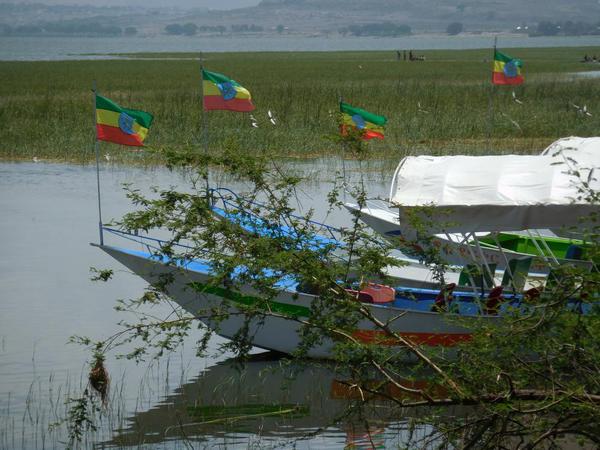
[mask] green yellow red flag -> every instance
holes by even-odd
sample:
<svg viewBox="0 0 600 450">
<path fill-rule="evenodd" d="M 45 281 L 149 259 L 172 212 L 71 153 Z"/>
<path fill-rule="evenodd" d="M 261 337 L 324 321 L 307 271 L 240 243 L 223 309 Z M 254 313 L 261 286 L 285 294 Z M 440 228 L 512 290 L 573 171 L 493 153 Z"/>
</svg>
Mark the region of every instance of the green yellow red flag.
<svg viewBox="0 0 600 450">
<path fill-rule="evenodd" d="M 354 107 L 344 102 L 340 102 L 341 122 L 341 130 L 342 134 L 346 134 L 349 127 L 353 128 L 362 133 L 362 138 L 366 140 L 375 138 L 380 139 L 384 139 L 384 127 L 387 121 L 386 117 L 374 114 L 362 109 Z"/>
<path fill-rule="evenodd" d="M 153 120 L 153 116 L 149 113 L 143 111 L 123 108 L 116 103 L 100 95 L 96 95 L 96 119 L 97 139 L 124 145 L 133 146 L 142 146 L 147 134 Z"/>
<path fill-rule="evenodd" d="M 246 112 L 253 111 L 255 108 L 251 100 L 251 95 L 249 91 L 234 80 L 229 78 L 222 74 L 202 69 L 203 87 L 203 102 L 205 111 L 216 110 L 227 110 L 241 112 Z"/>
<path fill-rule="evenodd" d="M 494 62 L 492 79 L 492 83 L 498 85 L 518 85 L 524 83 L 524 78 L 521 73 L 522 61 L 511 57 L 496 50 L 494 51 Z"/>
</svg>

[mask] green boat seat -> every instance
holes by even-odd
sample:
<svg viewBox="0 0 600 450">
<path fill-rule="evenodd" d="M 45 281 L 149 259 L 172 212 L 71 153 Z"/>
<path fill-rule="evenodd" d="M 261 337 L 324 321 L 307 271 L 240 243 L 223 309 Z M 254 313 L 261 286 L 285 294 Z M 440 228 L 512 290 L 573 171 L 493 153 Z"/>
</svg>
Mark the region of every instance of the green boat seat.
<svg viewBox="0 0 600 450">
<path fill-rule="evenodd" d="M 565 253 L 565 258 L 568 259 L 577 260 L 581 260 L 583 257 L 583 248 L 580 246 L 575 244 L 571 244 L 567 249 Z"/>
<path fill-rule="evenodd" d="M 509 262 L 508 269 L 504 272 L 501 286 L 510 287 L 516 292 L 520 292 L 525 286 L 528 274 L 534 258 L 523 258 L 521 259 L 511 259 Z"/>
<path fill-rule="evenodd" d="M 487 287 L 490 288 L 494 286 L 494 281 L 488 272 L 485 267 L 473 264 L 468 264 L 463 267 L 459 276 L 458 284 L 461 286 L 466 286 L 475 287 L 482 290 Z M 492 274 L 494 274 L 497 266 L 496 264 L 487 264 Z"/>
</svg>

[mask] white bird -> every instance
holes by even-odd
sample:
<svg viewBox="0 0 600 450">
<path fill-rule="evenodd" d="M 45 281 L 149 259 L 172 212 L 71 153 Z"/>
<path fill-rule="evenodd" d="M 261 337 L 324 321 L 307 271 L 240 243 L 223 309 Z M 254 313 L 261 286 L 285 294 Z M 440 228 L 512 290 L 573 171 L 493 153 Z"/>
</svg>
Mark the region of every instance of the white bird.
<svg viewBox="0 0 600 450">
<path fill-rule="evenodd" d="M 258 128 L 258 124 L 256 118 L 251 114 L 250 113 L 251 126 L 255 128 Z"/>
<path fill-rule="evenodd" d="M 358 65 L 358 68 L 361 69 L 364 67 L 362 65 Z"/>
<path fill-rule="evenodd" d="M 274 125 L 276 125 L 276 120 L 274 114 L 270 111 L 272 110 L 268 110 L 268 115 L 270 122 Z"/>
<path fill-rule="evenodd" d="M 110 161 L 111 155 L 108 153 L 107 152 L 104 156 L 104 157 L 106 161 Z"/>
<path fill-rule="evenodd" d="M 418 112 L 424 113 L 426 114 L 430 112 L 427 110 L 422 109 L 420 102 L 418 102 Z"/>
<path fill-rule="evenodd" d="M 523 104 L 523 102 L 516 97 L 516 95 L 515 91 L 512 91 L 512 96 L 514 101 L 518 104 Z"/>
<path fill-rule="evenodd" d="M 570 104 L 577 110 L 577 112 L 581 115 L 585 115 L 591 117 L 592 115 L 587 109 L 587 105 L 579 106 L 573 103 Z"/>
<path fill-rule="evenodd" d="M 514 120 L 510 118 L 507 114 L 503 113 L 500 113 L 505 117 L 520 131 L 522 131 L 522 130 L 519 124 Z"/>
<path fill-rule="evenodd" d="M 35 156 L 33 158 L 33 162 L 35 163 L 39 162 L 39 158 Z"/>
</svg>

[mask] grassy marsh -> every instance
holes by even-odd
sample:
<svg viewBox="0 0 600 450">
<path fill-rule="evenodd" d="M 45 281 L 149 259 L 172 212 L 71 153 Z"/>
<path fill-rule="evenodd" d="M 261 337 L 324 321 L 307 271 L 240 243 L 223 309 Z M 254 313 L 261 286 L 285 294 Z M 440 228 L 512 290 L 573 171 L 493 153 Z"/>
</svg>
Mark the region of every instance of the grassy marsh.
<svg viewBox="0 0 600 450">
<path fill-rule="evenodd" d="M 283 156 L 303 157 L 324 155 L 338 151 L 338 145 L 325 137 L 336 132 L 335 116 L 339 95 L 350 103 L 389 117 L 385 141 L 371 145 L 376 156 L 396 159 L 404 154 L 427 151 L 454 152 L 521 152 L 538 151 L 556 138 L 571 135 L 592 136 L 600 127 L 600 79 L 577 79 L 568 74 L 600 67 L 578 62 L 586 54 L 594 54 L 595 47 L 568 48 L 508 49 L 507 53 L 524 61 L 525 85 L 513 89 L 523 104 L 513 101 L 512 87 L 497 87 L 494 99 L 494 126 L 490 130 L 491 50 L 422 51 L 428 60 L 421 62 L 397 61 L 395 52 L 349 52 L 229 53 L 205 55 L 207 68 L 228 74 L 250 90 L 254 98 L 259 129 L 252 128 L 247 113 L 209 112 L 211 149 L 219 149 L 228 139 L 247 150 L 269 149 Z M 0 157 L 18 159 L 36 156 L 50 159 L 84 161 L 92 158 L 94 136 L 91 85 L 95 78 L 101 93 L 127 107 L 147 110 L 156 116 L 147 145 L 152 148 L 189 146 L 200 148 L 201 126 L 199 61 L 191 59 L 199 55 L 181 53 L 120 55 L 130 59 L 85 61 L 33 62 L 0 62 L 0 73 L 4 82 L 0 85 Z M 572 104 L 587 105 L 593 116 L 579 114 Z M 103 143 L 101 152 L 120 153 L 117 146 Z M 268 121 L 267 110 L 275 112 L 278 122 L 275 127 Z M 127 150 L 129 160 L 140 155 Z"/>
</svg>

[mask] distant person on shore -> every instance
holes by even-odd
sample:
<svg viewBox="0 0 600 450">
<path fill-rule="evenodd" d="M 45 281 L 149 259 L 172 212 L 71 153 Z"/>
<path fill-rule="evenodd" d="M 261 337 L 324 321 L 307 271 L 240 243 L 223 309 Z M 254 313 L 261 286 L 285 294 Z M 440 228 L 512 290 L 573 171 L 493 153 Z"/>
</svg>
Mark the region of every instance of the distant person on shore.
<svg viewBox="0 0 600 450">
<path fill-rule="evenodd" d="M 396 51 L 397 55 L 397 61 L 400 61 L 401 59 L 401 51 L 399 50 Z"/>
</svg>

